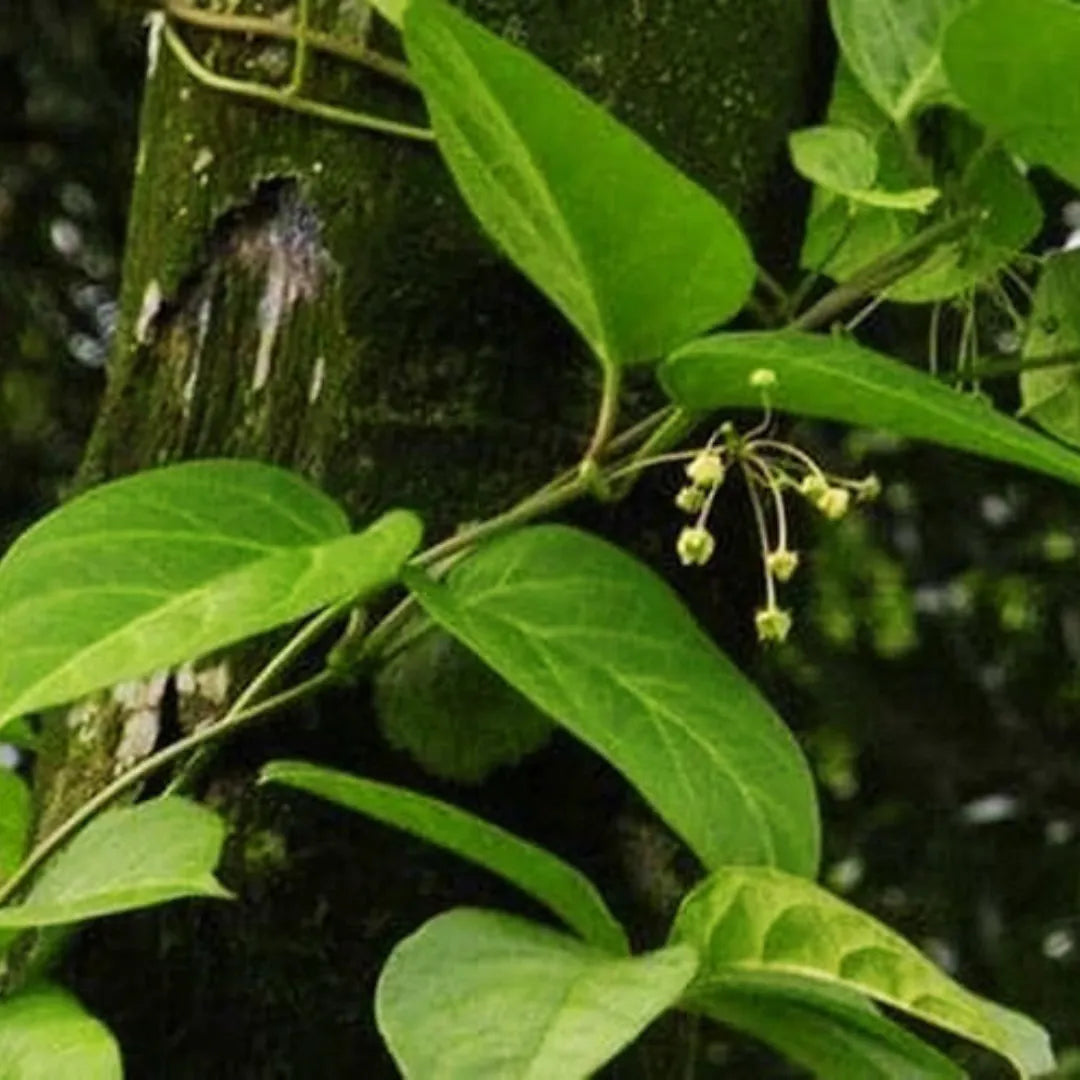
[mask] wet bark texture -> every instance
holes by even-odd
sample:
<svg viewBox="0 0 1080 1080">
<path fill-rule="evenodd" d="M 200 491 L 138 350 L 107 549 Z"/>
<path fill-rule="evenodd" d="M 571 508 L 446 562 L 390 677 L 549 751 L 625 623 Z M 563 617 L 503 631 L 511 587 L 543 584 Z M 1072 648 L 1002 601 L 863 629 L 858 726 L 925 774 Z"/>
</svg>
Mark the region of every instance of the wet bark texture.
<svg viewBox="0 0 1080 1080">
<path fill-rule="evenodd" d="M 83 486 L 159 464 L 195 457 L 248 456 L 296 468 L 343 503 L 359 524 L 394 504 L 420 511 L 431 539 L 504 506 L 580 455 L 595 407 L 597 375 L 573 333 L 477 230 L 432 147 L 358 131 L 223 95 L 195 83 L 160 40 L 150 60 L 117 337 L 107 395 L 77 483 Z M 627 917 L 643 891 L 625 880 L 670 872 L 669 853 L 615 825 L 624 787 L 594 759 L 562 739 L 520 769 L 468 795 L 432 783 L 379 742 L 360 691 L 325 701 L 240 741 L 216 762 L 207 793 L 236 826 L 225 876 L 241 897 L 235 905 L 191 904 L 97 924 L 84 933 L 67 966 L 81 994 L 119 1033 L 133 1078 L 393 1076 L 370 1019 L 373 982 L 392 943 L 453 902 L 506 905 L 534 914 L 520 899 L 445 856 L 306 800 L 252 791 L 251 766 L 280 752 L 326 760 L 457 797 L 573 857 L 625 900 Z M 465 7 L 489 26 L 540 55 L 721 197 L 759 239 L 784 244 L 783 182 L 777 180 L 785 133 L 806 114 L 811 0 L 476 0 Z M 126 719 L 111 707 L 91 734 L 56 720 L 39 798 L 51 822 L 109 777 Z M 312 70 L 311 95 L 407 120 L 424 121 L 416 93 L 359 68 L 319 59 Z M 285 46 L 178 27 L 194 53 L 216 70 L 273 80 L 289 65 Z M 319 27 L 341 33 L 362 32 L 362 4 L 317 2 Z M 639 507 L 630 514 L 639 549 L 654 550 L 649 524 Z M 652 391 L 643 385 L 628 390 L 628 407 L 641 406 Z M 393 51 L 393 38 L 376 25 L 372 43 Z M 616 1074 L 645 1075 L 630 1060 Z M 263 16 L 287 5 L 260 3 Z"/>
</svg>

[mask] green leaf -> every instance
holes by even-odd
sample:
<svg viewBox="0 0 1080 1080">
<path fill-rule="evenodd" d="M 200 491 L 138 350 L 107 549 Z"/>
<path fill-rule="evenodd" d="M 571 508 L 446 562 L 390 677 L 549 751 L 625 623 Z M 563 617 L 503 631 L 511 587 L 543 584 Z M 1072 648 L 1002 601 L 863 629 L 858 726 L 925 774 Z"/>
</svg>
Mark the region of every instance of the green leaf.
<svg viewBox="0 0 1080 1080">
<path fill-rule="evenodd" d="M 846 987 L 768 972 L 731 971 L 710 980 L 696 991 L 693 1003 L 698 1011 L 762 1040 L 817 1076 L 842 1078 L 846 1080 L 965 1080 L 967 1074 L 948 1058 L 885 1017 L 862 995 L 849 991 Z"/>
<path fill-rule="evenodd" d="M 942 247 L 921 266 L 887 290 L 889 299 L 900 302 L 925 303 L 955 296 L 994 276 L 1037 236 L 1043 224 L 1043 211 L 1036 193 L 1011 156 L 998 147 L 986 154 L 976 150 L 973 165 L 965 170 L 960 185 L 954 189 L 954 203 L 958 212 L 979 214 L 976 222 L 963 238 Z"/>
<path fill-rule="evenodd" d="M 1023 361 L 1033 361 L 1069 353 L 1080 354 L 1080 249 L 1051 256 L 1045 263 L 1035 294 L 1029 324 L 1030 328 L 1023 350 Z M 1037 369 L 1022 373 L 1020 381 L 1023 414 L 1057 437 L 1075 445 L 1080 445 L 1080 364 Z"/>
<path fill-rule="evenodd" d="M 992 1049 L 1012 1062 L 1021 1076 L 1039 1075 L 1055 1066 L 1047 1035 L 1029 1019 L 990 1004 L 958 985 L 908 942 L 882 924 L 809 881 L 769 868 L 728 868 L 715 873 L 686 898 L 673 926 L 672 943 L 695 946 L 703 957 L 700 972 L 686 994 L 689 1004 L 709 1000 L 714 983 L 723 988 L 725 976 L 784 975 L 793 991 L 804 981 L 812 995 L 820 987 L 838 986 L 856 992 Z M 758 984 L 763 997 L 769 993 L 767 985 Z"/>
<path fill-rule="evenodd" d="M 55 511 L 23 535 L 0 562 L 0 724 L 25 713 L 68 701 L 88 692 L 183 662 L 297 619 L 323 606 L 369 593 L 391 582 L 420 539 L 420 524 L 413 515 L 399 511 L 385 515 L 361 534 L 349 536 L 347 519 L 333 502 L 289 472 L 254 462 L 221 460 L 190 463 L 147 472 L 97 488 Z"/>
<path fill-rule="evenodd" d="M 0 909 L 0 928 L 21 928 L 67 924 L 192 896 L 229 898 L 231 894 L 212 876 L 224 841 L 225 827 L 215 813 L 185 799 L 170 797 L 104 813 L 92 821 L 43 870 L 22 902 Z"/>
<path fill-rule="evenodd" d="M 431 616 L 476 653 L 514 687 L 604 757 L 630 781 L 709 868 L 730 862 L 775 864 L 809 876 L 816 872 L 819 850 L 818 814 L 811 776 L 797 744 L 763 698 L 710 641 L 663 581 L 621 550 L 576 529 L 538 525 L 493 541 L 451 572 L 444 586 L 409 571 L 405 581 Z"/>
<path fill-rule="evenodd" d="M 4 881 L 18 868 L 25 854 L 31 821 L 32 808 L 30 791 L 25 782 L 11 769 L 0 767 L 0 882 Z"/>
<path fill-rule="evenodd" d="M 941 53 L 949 20 L 962 8 L 967 0 L 829 0 L 831 20 L 845 59 L 868 93 L 895 124 L 903 124 L 919 106 L 950 100 L 949 87 L 942 66 Z"/>
<path fill-rule="evenodd" d="M 548 907 L 588 942 L 607 951 L 626 954 L 628 947 L 624 932 L 589 879 L 552 854 L 450 804 L 408 790 L 302 762 L 278 761 L 265 766 L 260 781 L 281 783 L 318 796 L 439 845 L 499 875 Z"/>
<path fill-rule="evenodd" d="M 405 17 L 405 42 L 410 64 L 424 92 L 438 144 L 469 206 L 493 239 L 578 330 L 604 364 L 618 365 L 653 360 L 694 335 L 727 320 L 745 303 L 754 280 L 753 256 L 738 225 L 719 202 L 662 158 L 643 141 L 536 59 L 488 32 L 440 0 L 412 0 Z"/>
<path fill-rule="evenodd" d="M 823 125 L 794 132 L 789 136 L 789 146 L 793 163 L 799 173 L 811 181 L 831 190 L 843 193 L 872 188 L 877 178 L 879 163 L 876 151 L 868 136 L 854 129 L 831 125 Z"/>
<path fill-rule="evenodd" d="M 120 1053 L 116 1041 L 106 1027 L 85 1011 L 75 998 L 58 987 L 46 984 L 37 986 L 0 1001 L 0 1076 L 7 1080 L 122 1080 L 123 1071 Z"/>
<path fill-rule="evenodd" d="M 551 720 L 451 636 L 425 619 L 429 627 L 389 659 L 374 677 L 374 700 L 381 731 L 393 747 L 409 752 L 431 775 L 461 783 L 480 784 L 497 768 L 515 763 L 547 743 L 553 730 Z"/>
<path fill-rule="evenodd" d="M 825 125 L 795 132 L 789 138 L 792 160 L 799 173 L 824 188 L 842 195 L 853 202 L 877 207 L 924 212 L 941 196 L 937 188 L 930 187 L 913 188 L 901 191 L 880 190 L 874 187 L 879 165 L 877 153 L 870 138 L 856 129 Z"/>
<path fill-rule="evenodd" d="M 441 1080 L 553 1080 L 591 1076 L 677 1000 L 697 969 L 697 956 L 693 949 L 680 945 L 635 957 L 613 957 L 537 924 L 493 912 L 461 909 L 436 917 L 395 948 L 381 974 L 376 993 L 376 1023 L 404 1077 L 421 1079 L 438 1076 Z"/>
<path fill-rule="evenodd" d="M 1080 54 L 1080 7 L 1067 0 L 977 0 L 949 28 L 944 51 L 944 63 L 954 89 L 972 115 L 1030 164 L 1046 164 L 1072 183 L 1080 186 L 1080 96 L 1067 88 L 1075 87 L 1077 58 Z"/>
<path fill-rule="evenodd" d="M 780 410 L 885 430 L 1011 463 L 1080 485 L 1080 456 L 996 411 L 981 401 L 951 389 L 924 373 L 847 340 L 830 336 L 789 332 L 767 333 L 749 332 L 706 337 L 675 353 L 660 370 L 661 380 L 674 402 L 695 411 L 761 405 L 761 391 L 750 386 L 749 376 L 760 367 L 773 370 L 778 380 L 769 393 L 771 403 Z"/>
<path fill-rule="evenodd" d="M 853 208 L 847 197 L 819 185 L 814 192 L 800 259 L 804 269 L 826 273 L 841 282 L 911 237 L 920 225 L 913 214 L 892 208 L 861 204 Z M 893 191 L 916 189 L 930 176 L 919 172 L 901 135 L 889 118 L 867 94 L 842 57 L 837 65 L 827 119 L 829 126 L 859 131 L 873 147 L 878 162 L 877 183 Z"/>
</svg>

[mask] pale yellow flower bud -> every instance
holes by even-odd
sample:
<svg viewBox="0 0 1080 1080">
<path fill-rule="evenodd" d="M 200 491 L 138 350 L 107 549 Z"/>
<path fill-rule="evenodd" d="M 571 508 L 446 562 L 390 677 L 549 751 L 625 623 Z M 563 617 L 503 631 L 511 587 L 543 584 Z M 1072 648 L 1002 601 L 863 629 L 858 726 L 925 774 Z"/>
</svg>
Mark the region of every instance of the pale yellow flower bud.
<svg viewBox="0 0 1080 1080">
<path fill-rule="evenodd" d="M 798 553 L 785 548 L 781 548 L 769 553 L 766 558 L 766 567 L 768 571 L 778 582 L 785 583 L 789 581 L 797 569 L 800 561 Z"/>
<path fill-rule="evenodd" d="M 682 511 L 689 514 L 697 514 L 703 508 L 706 498 L 706 491 L 699 487 L 691 485 L 681 488 L 675 498 L 675 506 Z"/>
<path fill-rule="evenodd" d="M 775 386 L 777 382 L 776 372 L 768 368 L 757 368 L 749 376 L 749 384 L 752 388 L 760 390 L 767 390 Z"/>
<path fill-rule="evenodd" d="M 844 517 L 849 509 L 851 497 L 848 490 L 838 487 L 829 487 L 814 501 L 817 507 L 825 517 L 831 520 L 838 520 Z"/>
<path fill-rule="evenodd" d="M 699 454 L 686 465 L 686 475 L 695 486 L 708 489 L 717 486 L 723 482 L 725 475 L 725 468 L 719 453 L 708 449 Z"/>
<path fill-rule="evenodd" d="M 755 614 L 755 625 L 758 637 L 761 642 L 773 642 L 782 643 L 787 637 L 793 624 L 790 612 L 773 606 L 757 610 Z"/>
<path fill-rule="evenodd" d="M 882 487 L 880 480 L 876 474 L 871 473 L 860 482 L 857 494 L 857 500 L 861 502 L 870 502 L 875 500 L 881 495 Z"/>
<path fill-rule="evenodd" d="M 679 559 L 684 566 L 703 565 L 709 561 L 715 549 L 715 540 L 708 530 L 700 526 L 687 526 L 682 529 L 678 538 L 676 548 Z"/>
<path fill-rule="evenodd" d="M 807 473 L 797 487 L 800 494 L 815 502 L 829 490 L 829 485 L 823 476 L 817 473 Z"/>
</svg>

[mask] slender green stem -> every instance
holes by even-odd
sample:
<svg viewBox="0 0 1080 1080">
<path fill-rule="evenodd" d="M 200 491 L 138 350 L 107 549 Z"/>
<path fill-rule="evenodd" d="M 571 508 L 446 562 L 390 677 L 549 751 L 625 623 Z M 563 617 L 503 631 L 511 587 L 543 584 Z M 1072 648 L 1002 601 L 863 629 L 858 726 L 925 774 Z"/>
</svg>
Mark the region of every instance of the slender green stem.
<svg viewBox="0 0 1080 1080">
<path fill-rule="evenodd" d="M 164 39 L 180 63 L 192 78 L 212 89 L 272 105 L 330 122 L 429 143 L 434 137 L 430 130 L 298 96 L 264 84 L 227 77 L 212 71 L 199 62 L 167 21 L 163 27 Z"/>
<path fill-rule="evenodd" d="M 427 568 L 447 558 L 536 517 L 551 513 L 588 493 L 590 489 L 588 479 L 576 476 L 561 487 L 550 491 L 546 495 L 529 497 L 508 510 L 488 520 L 452 536 L 412 559 L 412 565 L 422 568 Z"/>
<path fill-rule="evenodd" d="M 947 377 L 948 381 L 959 384 L 970 378 L 980 380 L 1011 377 L 1030 371 L 1080 365 L 1080 350 L 1076 350 L 1040 358 L 1027 359 L 1019 362 L 1009 361 L 987 361 L 981 364 L 976 364 L 967 370 L 949 373 Z"/>
<path fill-rule="evenodd" d="M 310 13 L 311 0 L 298 0 L 296 33 L 294 41 L 294 54 L 292 75 L 286 92 L 295 95 L 299 95 L 305 86 L 309 65 L 310 53 L 309 49 Z"/>
<path fill-rule="evenodd" d="M 170 17 L 202 29 L 296 42 L 298 37 L 297 30 L 292 26 L 265 18 L 251 15 L 223 14 L 192 6 L 180 0 L 165 0 L 164 9 Z M 405 65 L 363 45 L 352 44 L 333 35 L 309 28 L 304 32 L 304 39 L 310 48 L 368 68 L 405 86 L 415 88 L 415 81 Z"/>
<path fill-rule="evenodd" d="M 229 713 L 244 713 L 281 674 L 335 622 L 341 619 L 349 605 L 339 604 L 316 615 L 301 627 L 293 636 L 252 679 L 230 707 Z M 209 760 L 210 748 L 203 748 L 190 760 L 170 782 L 166 789 L 166 794 L 173 794 L 190 788 Z"/>
<path fill-rule="evenodd" d="M 847 282 L 837 286 L 791 322 L 789 329 L 810 330 L 829 325 L 839 314 L 858 301 L 895 283 L 918 267 L 941 244 L 961 234 L 979 218 L 979 212 L 973 211 L 930 226 L 884 256 L 871 262 L 853 275 Z"/>
<path fill-rule="evenodd" d="M 750 468 L 743 460 L 740 464 L 752 509 L 753 515 L 761 546 L 763 575 L 766 595 L 766 607 L 772 610 L 776 605 L 775 583 L 768 567 L 768 555 L 771 550 L 765 513 Z"/>
<path fill-rule="evenodd" d="M 940 301 L 933 304 L 930 316 L 928 357 L 929 355 L 929 371 L 932 376 L 937 377 L 939 370 L 940 328 L 941 314 L 943 306 Z"/>
<path fill-rule="evenodd" d="M 668 405 L 656 410 L 634 425 L 613 438 L 608 444 L 606 450 L 607 456 L 615 455 L 631 448 L 648 438 L 656 431 L 664 427 L 680 411 L 676 406 Z"/>
<path fill-rule="evenodd" d="M 764 266 L 757 264 L 757 278 L 759 283 L 773 298 L 781 312 L 785 312 L 789 310 L 791 299 L 787 292 Z"/>
<path fill-rule="evenodd" d="M 621 387 L 621 369 L 617 364 L 608 363 L 603 366 L 603 381 L 600 405 L 592 438 L 584 456 L 584 462 L 595 462 L 603 453 L 614 432 L 618 420 L 619 398 Z"/>
<path fill-rule="evenodd" d="M 217 722 L 204 726 L 137 764 L 90 798 L 32 850 L 15 873 L 0 886 L 0 905 L 7 904 L 36 870 L 98 813 L 104 810 L 119 797 L 155 773 L 192 752 L 221 738 L 255 719 L 324 689 L 337 679 L 331 672 L 322 672 L 304 682 L 260 703 L 241 711 L 232 708 Z"/>
<path fill-rule="evenodd" d="M 853 227 L 854 217 L 850 212 L 846 218 L 842 229 L 837 238 L 821 260 L 805 275 L 796 288 L 791 298 L 790 312 L 796 312 L 800 310 L 815 286 L 849 238 Z"/>
</svg>

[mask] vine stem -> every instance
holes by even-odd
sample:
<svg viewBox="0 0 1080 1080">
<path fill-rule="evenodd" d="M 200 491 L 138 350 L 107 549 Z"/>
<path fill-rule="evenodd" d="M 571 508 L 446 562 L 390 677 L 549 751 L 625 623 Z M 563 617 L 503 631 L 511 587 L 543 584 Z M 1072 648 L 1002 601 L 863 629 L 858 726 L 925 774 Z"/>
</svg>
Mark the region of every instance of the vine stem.
<svg viewBox="0 0 1080 1080">
<path fill-rule="evenodd" d="M 865 297 L 895 283 L 918 267 L 939 245 L 961 234 L 981 216 L 979 212 L 972 211 L 928 227 L 889 253 L 863 267 L 846 282 L 837 286 L 795 318 L 787 328 L 794 330 L 814 330 L 828 325 L 844 310 Z"/>
<path fill-rule="evenodd" d="M 250 706 L 287 668 L 335 622 L 341 619 L 349 608 L 350 604 L 338 604 L 319 613 L 307 622 L 267 663 L 248 684 L 234 702 L 221 722 L 228 720 L 231 714 L 245 714 Z M 206 762 L 209 750 L 204 746 L 170 782 L 164 791 L 166 795 L 177 794 L 192 783 Z"/>
<path fill-rule="evenodd" d="M 1041 370 L 1080 365 L 1080 350 L 1074 350 L 1044 357 L 1027 359 L 1019 362 L 1009 361 L 987 361 L 963 371 L 950 372 L 946 379 L 950 382 L 959 383 L 971 379 L 990 379 L 1021 375 L 1028 371 Z"/>
<path fill-rule="evenodd" d="M 292 26 L 254 15 L 224 14 L 196 7 L 181 0 L 165 0 L 164 9 L 170 17 L 201 29 L 280 40 L 297 44 L 301 39 L 312 49 L 368 68 L 405 86 L 415 89 L 416 84 L 407 66 L 364 45 L 353 45 L 335 36 L 307 27 L 301 32 Z"/>
<path fill-rule="evenodd" d="M 424 142 L 432 142 L 435 136 L 431 130 L 317 101 L 263 84 L 220 75 L 203 65 L 191 52 L 187 45 L 166 20 L 161 27 L 164 38 L 179 62 L 193 79 L 215 90 L 262 102 L 330 122 Z"/>
<path fill-rule="evenodd" d="M 254 719 L 323 689 L 337 681 L 337 675 L 330 671 L 324 671 L 287 690 L 240 711 L 234 706 L 219 720 L 193 732 L 136 765 L 91 797 L 33 849 L 13 875 L 0 886 L 0 905 L 6 904 L 40 866 L 95 816 L 126 792 L 164 767 L 211 743 Z"/>
</svg>

